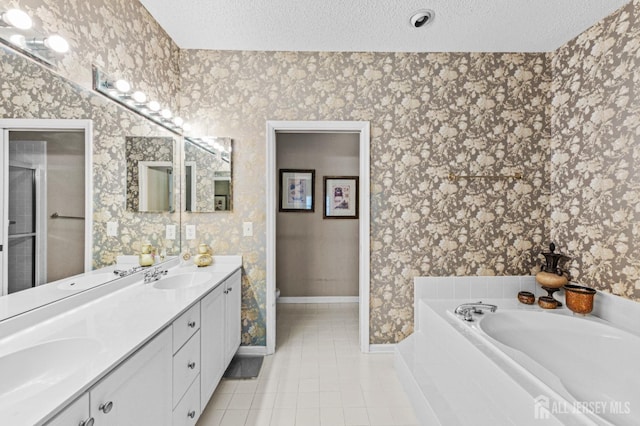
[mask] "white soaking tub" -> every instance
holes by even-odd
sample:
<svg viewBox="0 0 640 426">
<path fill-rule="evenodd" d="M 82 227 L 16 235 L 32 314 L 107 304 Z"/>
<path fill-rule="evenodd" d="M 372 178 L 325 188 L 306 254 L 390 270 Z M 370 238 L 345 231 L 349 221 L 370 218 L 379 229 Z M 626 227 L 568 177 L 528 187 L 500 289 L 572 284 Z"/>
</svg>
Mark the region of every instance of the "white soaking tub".
<svg viewBox="0 0 640 426">
<path fill-rule="evenodd" d="M 597 424 L 628 425 L 640 426 L 640 369 L 636 367 L 640 359 L 640 337 L 615 327 L 599 318 L 591 316 L 575 316 L 566 309 L 554 311 L 514 309 L 501 310 L 499 306 L 497 312 L 475 315 L 474 322 L 459 321 L 468 325 L 476 334 L 489 343 L 489 347 L 521 367 L 549 388 L 549 395 L 541 395 L 548 411 L 581 412 Z M 549 406 L 548 400 L 556 402 Z"/>
</svg>

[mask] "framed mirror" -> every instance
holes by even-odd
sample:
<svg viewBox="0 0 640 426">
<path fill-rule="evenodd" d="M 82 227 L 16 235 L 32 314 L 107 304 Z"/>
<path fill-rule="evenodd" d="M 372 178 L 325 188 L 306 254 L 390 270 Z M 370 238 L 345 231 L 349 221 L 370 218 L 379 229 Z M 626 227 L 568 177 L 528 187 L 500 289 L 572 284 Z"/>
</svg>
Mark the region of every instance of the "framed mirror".
<svg viewBox="0 0 640 426">
<path fill-rule="evenodd" d="M 176 188 L 174 172 L 174 140 L 170 137 L 136 137 L 126 136 L 126 164 L 127 172 L 126 200 L 127 210 L 133 212 L 173 212 L 175 208 L 175 200 Z"/>
<path fill-rule="evenodd" d="M 184 210 L 188 212 L 223 212 L 232 210 L 232 140 L 228 138 L 219 138 L 209 137 L 205 138 L 185 138 L 184 151 L 184 191 L 185 195 Z"/>
</svg>

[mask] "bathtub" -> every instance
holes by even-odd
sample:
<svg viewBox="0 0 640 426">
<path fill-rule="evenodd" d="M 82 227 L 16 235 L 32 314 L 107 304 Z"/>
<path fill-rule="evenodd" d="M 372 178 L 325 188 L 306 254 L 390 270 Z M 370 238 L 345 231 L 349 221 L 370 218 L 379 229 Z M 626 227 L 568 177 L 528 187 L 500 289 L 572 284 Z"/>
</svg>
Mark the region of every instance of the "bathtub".
<svg viewBox="0 0 640 426">
<path fill-rule="evenodd" d="M 544 408 L 552 412 L 560 410 L 584 414 L 596 424 L 627 425 L 640 425 L 640 370 L 637 366 L 640 361 L 640 337 L 615 327 L 604 321 L 592 316 L 575 316 L 566 309 L 555 311 L 512 309 L 499 309 L 495 313 L 474 316 L 476 321 L 469 323 L 459 319 L 460 323 L 473 330 L 472 334 L 486 342 L 488 347 L 510 362 L 521 368 L 535 380 L 540 381 L 549 390 L 547 395 L 543 395 Z M 451 316 L 459 318 L 450 311 Z"/>
</svg>

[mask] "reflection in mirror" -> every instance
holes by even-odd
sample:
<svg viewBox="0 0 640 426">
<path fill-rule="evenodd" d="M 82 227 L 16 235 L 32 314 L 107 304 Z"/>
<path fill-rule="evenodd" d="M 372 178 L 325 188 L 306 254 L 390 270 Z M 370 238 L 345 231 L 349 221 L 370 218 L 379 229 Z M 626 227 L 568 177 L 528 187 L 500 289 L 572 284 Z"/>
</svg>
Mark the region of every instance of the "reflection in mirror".
<svg viewBox="0 0 640 426">
<path fill-rule="evenodd" d="M 232 211 L 232 166 L 231 162 L 232 142 L 231 138 L 202 138 L 196 139 L 185 139 L 184 150 L 185 159 L 184 163 L 185 185 L 185 211 L 192 212 Z"/>
<path fill-rule="evenodd" d="M 8 177 L 0 191 L 7 216 L 7 227 L 3 232 L 7 242 L 3 262 L 6 266 L 6 281 L 2 285 L 3 293 L 13 293 L 82 273 L 90 266 L 89 249 L 91 222 L 84 217 L 92 210 L 86 208 L 85 201 L 88 190 L 85 179 L 86 171 L 90 165 L 86 148 L 90 146 L 84 129 L 69 129 L 43 130 L 11 127 L 7 132 L 8 156 L 4 158 L 2 168 L 8 171 Z"/>
<path fill-rule="evenodd" d="M 174 211 L 175 186 L 173 169 L 174 141 L 172 137 L 126 137 L 127 190 L 127 210 L 135 212 L 170 212 Z"/>
</svg>

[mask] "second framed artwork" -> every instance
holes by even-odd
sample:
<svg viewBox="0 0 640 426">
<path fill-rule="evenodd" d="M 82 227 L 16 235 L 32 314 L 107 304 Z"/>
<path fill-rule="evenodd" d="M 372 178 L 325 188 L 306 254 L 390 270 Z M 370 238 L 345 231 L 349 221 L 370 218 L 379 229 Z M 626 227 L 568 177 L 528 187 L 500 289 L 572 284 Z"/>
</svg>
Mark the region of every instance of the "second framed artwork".
<svg viewBox="0 0 640 426">
<path fill-rule="evenodd" d="M 323 218 L 328 219 L 358 219 L 359 206 L 358 185 L 358 176 L 324 176 L 324 203 Z"/>
</svg>

